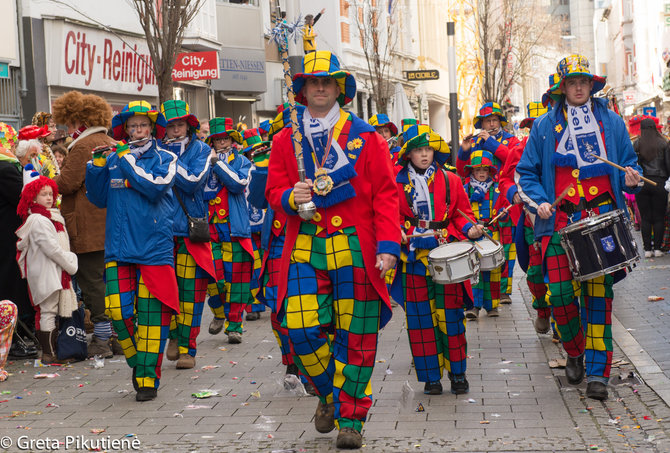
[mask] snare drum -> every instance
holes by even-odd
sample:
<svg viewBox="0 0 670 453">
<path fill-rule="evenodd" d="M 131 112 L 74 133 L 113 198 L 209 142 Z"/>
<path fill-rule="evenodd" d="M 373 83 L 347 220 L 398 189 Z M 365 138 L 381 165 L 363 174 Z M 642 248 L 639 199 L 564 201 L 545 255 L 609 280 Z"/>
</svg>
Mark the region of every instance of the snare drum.
<svg viewBox="0 0 670 453">
<path fill-rule="evenodd" d="M 475 248 L 479 255 L 480 267 L 480 271 L 489 271 L 502 267 L 505 261 L 505 258 L 503 246 L 501 242 L 495 243 L 484 236 L 480 241 L 475 242 Z"/>
<path fill-rule="evenodd" d="M 430 251 L 428 257 L 429 267 L 429 271 L 434 282 L 441 284 L 452 284 L 462 282 L 474 277 L 478 277 L 480 267 L 479 262 L 475 248 L 470 242 L 455 242 L 444 244 Z"/>
<path fill-rule="evenodd" d="M 574 279 L 578 281 L 585 281 L 632 266 L 640 259 L 636 243 L 632 235 L 629 222 L 621 209 L 583 219 L 560 230 L 561 243 L 566 252 Z"/>
</svg>

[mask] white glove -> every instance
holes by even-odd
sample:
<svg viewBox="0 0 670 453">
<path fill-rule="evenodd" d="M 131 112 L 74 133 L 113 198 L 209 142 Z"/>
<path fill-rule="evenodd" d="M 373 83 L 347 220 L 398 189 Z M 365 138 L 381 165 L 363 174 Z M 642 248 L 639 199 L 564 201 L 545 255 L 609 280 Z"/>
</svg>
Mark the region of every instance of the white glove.
<svg viewBox="0 0 670 453">
<path fill-rule="evenodd" d="M 664 187 L 667 192 L 670 192 L 670 177 L 665 183 L 665 187 Z"/>
</svg>

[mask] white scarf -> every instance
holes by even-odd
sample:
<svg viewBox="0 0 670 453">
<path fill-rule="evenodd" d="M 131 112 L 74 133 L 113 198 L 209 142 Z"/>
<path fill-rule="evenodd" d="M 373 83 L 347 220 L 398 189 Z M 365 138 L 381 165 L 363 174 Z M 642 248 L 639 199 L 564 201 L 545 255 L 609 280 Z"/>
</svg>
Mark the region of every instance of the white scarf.
<svg viewBox="0 0 670 453">
<path fill-rule="evenodd" d="M 436 169 L 434 162 L 423 174 L 417 172 L 413 165 L 408 165 L 408 170 L 410 179 L 414 187 L 413 203 L 412 210 L 416 217 L 423 220 L 433 220 L 434 213 L 430 201 L 430 194 L 428 186 L 428 182 L 431 176 L 435 173 Z"/>
<path fill-rule="evenodd" d="M 336 102 L 324 118 L 313 118 L 308 108 L 304 110 L 303 117 L 303 125 L 306 137 L 311 147 L 315 152 L 314 156 L 319 166 L 324 153 L 329 151 L 326 149 L 329 132 L 332 131 L 340 118 L 340 107 Z M 331 149 L 325 162 L 323 168 L 330 174 L 349 164 L 348 158 L 335 139 L 331 140 Z M 347 180 L 338 185 L 336 180 L 336 187 L 342 184 L 348 184 Z M 320 151 L 320 156 L 316 153 L 317 149 Z"/>
<path fill-rule="evenodd" d="M 607 158 L 606 149 L 604 145 L 598 123 L 593 113 L 591 100 L 589 99 L 587 103 L 581 106 L 572 106 L 566 103 L 567 115 L 567 131 L 563 134 L 556 150 L 556 152 L 564 156 L 572 155 L 576 160 L 577 168 L 581 169 L 601 162 L 590 154 L 594 154 L 606 158 Z M 575 143 L 578 147 L 575 149 Z"/>
<path fill-rule="evenodd" d="M 136 147 L 132 145 L 129 145 L 130 151 L 136 158 L 138 158 L 145 152 L 151 148 L 153 144 L 153 139 L 149 137 L 149 140 L 143 145 Z"/>
</svg>

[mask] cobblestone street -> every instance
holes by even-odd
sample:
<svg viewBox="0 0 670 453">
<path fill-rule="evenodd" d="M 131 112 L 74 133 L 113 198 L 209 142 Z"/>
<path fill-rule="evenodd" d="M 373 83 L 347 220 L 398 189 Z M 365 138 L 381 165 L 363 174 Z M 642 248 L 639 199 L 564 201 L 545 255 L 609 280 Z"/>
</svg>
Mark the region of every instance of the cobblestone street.
<svg viewBox="0 0 670 453">
<path fill-rule="evenodd" d="M 649 302 L 646 296 L 656 294 L 667 297 L 669 256 L 642 262 L 629 278 L 615 287 L 614 360 L 621 365 L 612 370 L 609 400 L 603 403 L 584 398 L 585 383 L 575 388 L 565 384 L 564 369 L 551 369 L 547 361 L 564 356 L 562 349 L 551 341 L 551 335 L 537 335 L 532 324 L 529 294 L 518 269 L 512 305 L 503 305 L 500 318 L 484 318 L 468 323 L 469 360 L 467 373 L 471 389 L 468 395 L 425 396 L 412 368 L 402 309 L 395 307 L 394 317 L 382 333 L 373 382 L 374 403 L 365 426 L 363 451 L 455 451 L 470 452 L 493 451 L 549 452 L 553 451 L 670 452 L 669 364 L 668 351 L 670 332 L 665 319 L 669 301 Z M 14 441 L 8 451 L 20 451 L 17 442 L 22 435 L 24 439 L 57 439 L 64 442 L 66 436 L 80 436 L 89 442 L 104 438 L 138 440 L 142 451 L 334 451 L 335 432 L 323 436 L 315 431 L 312 420 L 317 399 L 288 393 L 283 387 L 284 367 L 266 313 L 259 321 L 247 322 L 242 345 L 228 345 L 223 335 L 211 336 L 205 331 L 212 315 L 206 310 L 195 370 L 176 371 L 173 362 L 165 361 L 159 396 L 154 402 L 136 403 L 130 379 L 130 370 L 119 356 L 105 361 L 103 368 L 94 368 L 94 361 L 81 362 L 66 368 L 34 368 L 33 362 L 14 362 L 7 367 L 13 375 L 1 385 L 0 432 Z M 221 396 L 198 400 L 190 395 L 203 390 L 217 390 Z M 40 372 L 58 373 L 54 378 L 33 379 Z"/>
</svg>

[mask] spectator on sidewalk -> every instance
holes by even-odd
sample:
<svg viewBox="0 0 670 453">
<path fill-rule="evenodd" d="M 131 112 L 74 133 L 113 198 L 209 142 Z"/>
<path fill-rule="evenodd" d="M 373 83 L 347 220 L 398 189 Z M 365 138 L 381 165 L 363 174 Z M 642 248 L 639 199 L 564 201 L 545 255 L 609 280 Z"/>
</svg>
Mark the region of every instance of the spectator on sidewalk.
<svg viewBox="0 0 670 453">
<path fill-rule="evenodd" d="M 638 157 L 638 161 L 643 170 L 645 176 L 658 184 L 654 186 L 645 182 L 641 189 L 635 196 L 641 219 L 641 231 L 644 249 L 646 258 L 663 256 L 662 245 L 664 234 L 664 223 L 668 194 L 664 186 L 670 175 L 670 143 L 660 134 L 654 121 L 648 117 L 640 122 L 640 136 L 635 142 L 633 146 Z"/>
<path fill-rule="evenodd" d="M 107 358 L 124 353 L 112 331 L 110 320 L 105 313 L 105 284 L 103 278 L 104 271 L 105 227 L 106 210 L 97 207 L 86 198 L 87 188 L 85 184 L 86 166 L 91 157 L 91 152 L 95 147 L 114 145 L 114 140 L 107 136 L 107 130 L 111 126 L 112 110 L 108 103 L 97 95 L 85 95 L 77 91 L 71 91 L 53 101 L 54 118 L 58 123 L 67 125 L 75 140 L 68 146 L 69 152 L 59 175 L 54 178 L 62 197 L 61 208 L 70 237 L 71 250 L 76 253 L 80 264 L 76 277 L 86 309 L 90 310 L 90 316 L 94 329 L 92 338 L 88 346 L 89 358 L 97 355 Z"/>
<path fill-rule="evenodd" d="M 309 14 L 305 16 L 305 24 L 303 28 L 303 46 L 305 54 L 316 51 L 316 37 L 319 35 L 314 31 L 313 27 L 320 18 L 325 11 L 325 7 L 315 16 Z"/>
</svg>

